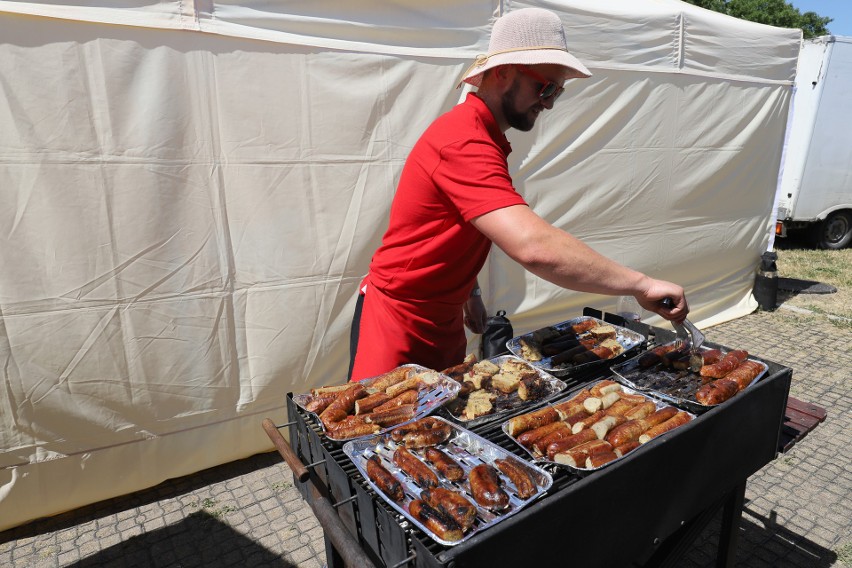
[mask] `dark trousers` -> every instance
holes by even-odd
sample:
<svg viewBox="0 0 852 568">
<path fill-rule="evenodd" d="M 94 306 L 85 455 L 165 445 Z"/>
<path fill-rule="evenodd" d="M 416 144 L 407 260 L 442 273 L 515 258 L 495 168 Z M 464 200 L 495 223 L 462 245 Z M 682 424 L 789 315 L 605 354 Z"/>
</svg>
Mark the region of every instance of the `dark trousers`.
<svg viewBox="0 0 852 568">
<path fill-rule="evenodd" d="M 359 293 L 356 303 L 350 333 L 350 358 L 347 381 L 351 380 L 352 372 L 358 347 L 360 327 L 360 322 L 364 298 L 365 297 L 363 293 Z"/>
</svg>

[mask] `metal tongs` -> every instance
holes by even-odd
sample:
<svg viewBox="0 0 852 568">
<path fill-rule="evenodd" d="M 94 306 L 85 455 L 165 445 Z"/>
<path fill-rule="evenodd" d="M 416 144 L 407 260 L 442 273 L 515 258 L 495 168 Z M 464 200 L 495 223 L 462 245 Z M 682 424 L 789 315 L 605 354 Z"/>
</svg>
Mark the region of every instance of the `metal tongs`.
<svg viewBox="0 0 852 568">
<path fill-rule="evenodd" d="M 672 321 L 671 323 L 676 332 L 676 349 L 679 351 L 688 349 L 690 353 L 690 370 L 695 373 L 699 372 L 704 363 L 700 348 L 703 344 L 705 340 L 704 334 L 687 319 L 684 319 L 681 325 Z M 660 303 L 665 307 L 671 310 L 674 306 L 671 298 L 665 298 Z"/>
</svg>

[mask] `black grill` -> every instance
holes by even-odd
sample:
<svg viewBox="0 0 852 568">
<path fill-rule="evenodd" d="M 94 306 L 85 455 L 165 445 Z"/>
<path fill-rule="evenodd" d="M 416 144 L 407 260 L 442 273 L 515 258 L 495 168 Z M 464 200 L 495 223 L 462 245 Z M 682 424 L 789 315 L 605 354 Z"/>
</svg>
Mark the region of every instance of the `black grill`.
<svg viewBox="0 0 852 568">
<path fill-rule="evenodd" d="M 666 565 L 683 550 L 682 541 L 724 503 L 736 505 L 729 511 L 732 518 L 739 518 L 746 479 L 776 456 L 792 373 L 790 369 L 765 360 L 770 368 L 765 377 L 721 406 L 712 409 L 676 431 L 600 470 L 580 475 L 559 467 L 550 468 L 554 483 L 546 495 L 525 509 L 455 547 L 445 547 L 432 540 L 389 506 L 372 491 L 342 450 L 342 445 L 325 439 L 313 415 L 303 412 L 288 395 L 290 445 L 304 464 L 309 465 L 312 483 L 333 503 L 343 524 L 377 566 L 445 567 L 547 565 L 596 566 Z M 648 345 L 640 346 L 640 350 L 673 340 L 672 331 L 619 321 L 614 316 L 589 310 L 585 313 L 632 328 L 649 337 Z M 500 429 L 502 421 L 471 428 L 476 433 L 525 459 L 529 457 Z M 561 400 L 592 380 L 611 377 L 608 368 L 599 368 L 565 379 L 568 386 Z M 328 566 L 343 565 L 326 537 Z M 305 484 L 298 484 L 304 498 L 310 503 L 313 496 Z M 723 537 L 721 548 L 732 543 Z"/>
</svg>

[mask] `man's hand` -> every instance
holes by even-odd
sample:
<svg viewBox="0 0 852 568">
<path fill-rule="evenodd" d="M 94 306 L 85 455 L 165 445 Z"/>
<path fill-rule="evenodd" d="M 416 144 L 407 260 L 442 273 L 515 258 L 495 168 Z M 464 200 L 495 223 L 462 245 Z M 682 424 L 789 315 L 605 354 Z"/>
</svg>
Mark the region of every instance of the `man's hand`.
<svg viewBox="0 0 852 568">
<path fill-rule="evenodd" d="M 636 294 L 635 297 L 640 305 L 645 309 L 658 314 L 668 320 L 678 323 L 682 322 L 687 316 L 689 312 L 689 308 L 683 288 L 673 283 L 662 280 L 649 279 L 649 284 L 643 293 Z M 673 307 L 670 309 L 664 306 L 661 301 L 666 298 L 671 298 Z"/>
<path fill-rule="evenodd" d="M 485 330 L 487 319 L 487 314 L 485 306 L 480 295 L 470 296 L 463 306 L 464 318 L 464 325 L 473 333 L 478 334 L 482 334 Z"/>
</svg>

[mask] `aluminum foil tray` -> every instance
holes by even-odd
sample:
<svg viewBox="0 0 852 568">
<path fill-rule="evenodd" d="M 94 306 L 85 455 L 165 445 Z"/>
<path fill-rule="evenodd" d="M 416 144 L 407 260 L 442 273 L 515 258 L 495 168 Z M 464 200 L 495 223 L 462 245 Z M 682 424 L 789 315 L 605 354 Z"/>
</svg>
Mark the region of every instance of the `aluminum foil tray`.
<svg viewBox="0 0 852 568">
<path fill-rule="evenodd" d="M 501 366 L 509 360 L 515 360 L 524 363 L 537 373 L 540 378 L 546 383 L 547 391 L 545 395 L 533 400 L 523 400 L 518 396 L 517 391 L 510 394 L 499 393 L 496 399 L 492 402 L 494 409 L 492 413 L 474 418 L 468 419 L 461 415 L 466 405 L 466 398 L 459 397 L 445 404 L 440 413 L 445 415 L 451 420 L 469 428 L 474 427 L 497 420 L 506 415 L 528 406 L 557 397 L 568 386 L 564 382 L 554 377 L 542 369 L 538 368 L 514 355 L 504 355 L 488 359 L 496 365 Z"/>
<path fill-rule="evenodd" d="M 694 395 L 703 384 L 701 375 L 688 370 L 680 370 L 668 369 L 660 363 L 647 368 L 642 368 L 639 363 L 642 353 L 622 363 L 613 366 L 611 370 L 619 382 L 631 388 L 650 394 L 655 397 L 695 413 L 699 414 L 719 405 L 705 405 L 697 402 Z M 763 369 L 746 388 L 750 387 L 766 374 L 768 367 L 765 363 L 756 360 L 749 357 L 748 360 L 761 364 Z M 711 348 L 702 346 L 701 351 L 707 351 Z M 722 350 L 723 354 L 730 350 Z"/>
<path fill-rule="evenodd" d="M 589 320 L 594 320 L 602 325 L 612 326 L 616 331 L 616 339 L 627 352 L 640 345 L 646 340 L 645 336 L 632 330 L 589 316 L 582 316 L 512 338 L 507 343 L 507 347 L 512 354 L 523 359 L 521 341 L 539 343 L 537 338 L 543 333 L 552 330 L 560 333 L 564 333 L 570 330 L 571 326 Z M 566 363 L 558 364 L 553 364 L 551 356 L 545 356 L 539 361 L 527 361 L 532 365 L 557 377 L 566 376 L 579 371 L 604 364 L 613 359 L 595 361 L 579 364 Z"/>
<path fill-rule="evenodd" d="M 459 383 L 443 374 L 439 374 L 439 379 L 434 385 L 420 390 L 415 413 L 411 420 L 406 421 L 406 423 L 425 417 L 443 405 L 457 396 L 460 387 Z M 317 417 L 317 421 L 328 439 L 337 442 L 346 442 L 349 438 L 334 438 L 316 414 L 307 410 L 306 406 L 312 399 L 312 394 L 299 394 L 292 397 L 294 402 L 305 411 Z M 414 364 L 407 364 L 399 367 L 410 369 L 410 372 L 418 374 L 433 371 L 429 368 Z M 362 384 L 368 388 L 380 377 L 361 380 Z M 397 424 L 380 430 L 377 434 L 382 434 L 402 424 Z M 375 436 L 376 434 L 358 437 L 361 438 Z"/>
<path fill-rule="evenodd" d="M 505 421 L 502 425 L 503 432 L 528 454 L 534 463 L 544 466 L 556 466 L 564 468 L 582 475 L 602 469 L 627 457 L 632 453 L 642 449 L 641 445 L 627 454 L 595 468 L 577 467 L 551 460 L 544 456 L 536 454 L 533 450 L 521 444 L 516 437 L 509 434 L 509 421 Z M 630 388 L 622 386 L 622 392 L 632 395 L 638 394 L 643 396 L 649 401 L 653 402 L 657 410 L 671 405 L 663 401 Z M 570 401 L 581 392 L 597 385 L 601 381 L 597 381 L 573 392 L 571 396 L 561 400 L 547 404 L 550 406 Z M 693 413 L 686 411 L 691 421 L 696 417 Z"/>
<path fill-rule="evenodd" d="M 411 523 L 423 531 L 431 538 L 442 545 L 451 546 L 464 542 L 476 534 L 513 515 L 546 493 L 553 483 L 552 477 L 548 472 L 493 443 L 447 420 L 435 417 L 453 427 L 452 435 L 445 443 L 435 446 L 454 459 L 466 472 L 461 482 L 451 482 L 438 475 L 443 487 L 460 493 L 477 507 L 477 518 L 471 529 L 459 541 L 447 541 L 440 538 L 411 516 L 407 509 L 409 502 L 419 497 L 421 490 L 417 484 L 394 464 L 392 458 L 397 445 L 388 433 L 348 442 L 343 446 L 343 450 L 352 461 L 369 486 L 385 501 Z M 499 458 L 511 458 L 526 466 L 537 483 L 538 489 L 536 494 L 525 500 L 519 498 L 508 478 L 500 473 L 504 489 L 510 497 L 509 508 L 498 514 L 478 506 L 473 497 L 467 479 L 472 468 L 483 463 L 490 463 Z M 401 503 L 395 502 L 382 492 L 368 477 L 366 471 L 366 461 L 373 455 L 379 455 L 383 466 L 401 482 L 405 493 L 405 500 Z M 423 461 L 423 450 L 411 449 L 412 453 Z"/>
</svg>

